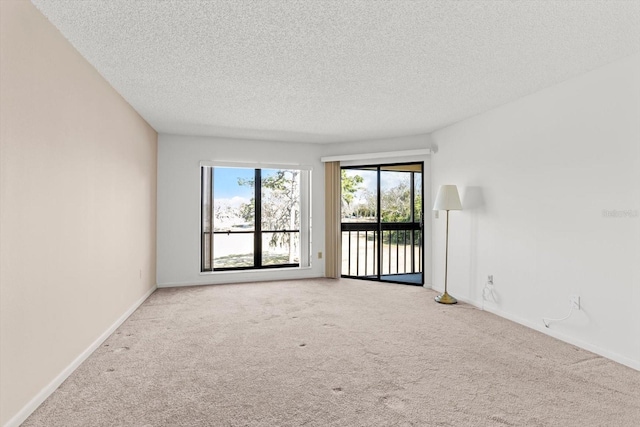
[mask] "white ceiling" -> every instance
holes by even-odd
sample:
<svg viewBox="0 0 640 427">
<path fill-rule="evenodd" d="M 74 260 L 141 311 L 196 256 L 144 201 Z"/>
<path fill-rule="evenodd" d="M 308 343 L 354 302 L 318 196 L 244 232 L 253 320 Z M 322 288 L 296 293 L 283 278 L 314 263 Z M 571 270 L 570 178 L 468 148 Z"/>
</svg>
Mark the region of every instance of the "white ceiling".
<svg viewBox="0 0 640 427">
<path fill-rule="evenodd" d="M 550 1 L 337 1 L 233 0 L 229 1 L 31 0 L 71 43 L 158 132 L 165 133 L 324 143 L 426 133 L 640 51 L 640 1 Z"/>
</svg>

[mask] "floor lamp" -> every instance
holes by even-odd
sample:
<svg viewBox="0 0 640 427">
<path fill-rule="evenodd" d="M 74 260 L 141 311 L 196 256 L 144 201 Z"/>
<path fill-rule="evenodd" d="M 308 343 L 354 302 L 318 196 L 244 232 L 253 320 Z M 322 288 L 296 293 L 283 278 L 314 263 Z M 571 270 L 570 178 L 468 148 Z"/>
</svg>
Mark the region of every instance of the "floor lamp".
<svg viewBox="0 0 640 427">
<path fill-rule="evenodd" d="M 448 252 L 449 217 L 449 210 L 461 210 L 462 208 L 458 192 L 456 185 L 442 185 L 439 189 L 436 197 L 433 209 L 437 211 L 442 210 L 446 210 L 446 239 L 445 260 L 444 293 L 434 298 L 436 302 L 444 304 L 454 304 L 458 302 L 455 298 L 448 294 L 447 289 Z"/>
</svg>

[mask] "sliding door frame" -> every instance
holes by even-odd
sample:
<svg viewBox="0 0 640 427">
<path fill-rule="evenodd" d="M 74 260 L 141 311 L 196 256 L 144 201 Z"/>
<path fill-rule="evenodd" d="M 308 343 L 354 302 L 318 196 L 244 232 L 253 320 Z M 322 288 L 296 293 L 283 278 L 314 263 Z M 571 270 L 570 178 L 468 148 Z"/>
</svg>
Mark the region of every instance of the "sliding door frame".
<svg viewBox="0 0 640 427">
<path fill-rule="evenodd" d="M 377 264 L 377 271 L 375 275 L 367 276 L 365 267 L 365 276 L 358 276 L 358 270 L 355 276 L 342 272 L 342 277 L 363 280 L 369 280 L 392 283 L 423 286 L 425 277 L 424 222 L 424 161 L 407 162 L 341 166 L 340 170 L 377 170 L 376 184 L 377 192 L 376 223 L 348 223 L 340 222 L 341 233 L 348 232 L 351 240 L 351 232 L 374 232 L 376 236 L 374 244 L 376 258 L 373 264 L 375 268 Z M 420 177 L 421 205 L 419 222 L 415 217 L 416 213 L 415 206 L 416 197 L 415 186 L 415 171 L 406 171 L 411 174 L 410 194 L 411 212 L 411 222 L 382 223 L 382 205 L 381 176 L 385 168 L 397 166 L 411 166 L 420 165 Z M 385 279 L 382 266 L 383 258 L 383 240 L 385 231 L 401 231 L 411 231 L 411 271 L 415 272 L 415 232 L 420 231 L 419 247 L 420 283 Z M 351 258 L 351 248 L 349 243 L 349 268 L 346 272 L 350 272 Z M 355 264 L 359 264 L 359 253 Z M 403 234 L 404 239 L 406 243 L 406 234 Z M 365 249 L 365 265 L 366 267 L 366 251 Z M 397 243 L 398 235 L 396 235 L 396 247 Z M 419 274 L 417 273 L 404 273 L 408 274 Z"/>
</svg>

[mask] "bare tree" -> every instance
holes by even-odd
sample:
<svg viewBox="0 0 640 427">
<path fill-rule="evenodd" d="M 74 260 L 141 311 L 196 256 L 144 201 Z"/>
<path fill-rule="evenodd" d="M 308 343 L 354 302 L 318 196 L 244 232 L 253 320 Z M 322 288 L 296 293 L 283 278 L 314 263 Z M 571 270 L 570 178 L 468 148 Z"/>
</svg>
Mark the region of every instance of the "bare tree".
<svg viewBox="0 0 640 427">
<path fill-rule="evenodd" d="M 282 169 L 261 179 L 261 230 L 272 232 L 268 241 L 269 247 L 281 247 L 288 246 L 289 262 L 294 263 L 299 243 L 299 233 L 283 231 L 286 230 L 300 230 L 300 194 L 299 171 Z M 255 198 L 252 198 L 249 202 L 241 205 L 238 214 L 247 222 L 255 223 Z M 254 180 L 237 179 L 240 185 L 255 187 Z"/>
</svg>

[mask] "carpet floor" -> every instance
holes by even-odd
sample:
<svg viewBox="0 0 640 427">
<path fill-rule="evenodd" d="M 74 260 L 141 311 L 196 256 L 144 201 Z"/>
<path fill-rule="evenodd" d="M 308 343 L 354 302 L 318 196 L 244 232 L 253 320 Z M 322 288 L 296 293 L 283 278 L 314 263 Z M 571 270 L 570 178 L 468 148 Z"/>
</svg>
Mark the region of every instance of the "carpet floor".
<svg viewBox="0 0 640 427">
<path fill-rule="evenodd" d="M 474 426 L 640 426 L 640 372 L 465 304 L 445 306 L 433 302 L 435 292 L 419 287 L 351 280 L 309 280 L 159 289 L 26 420 L 23 426 Z"/>
</svg>

